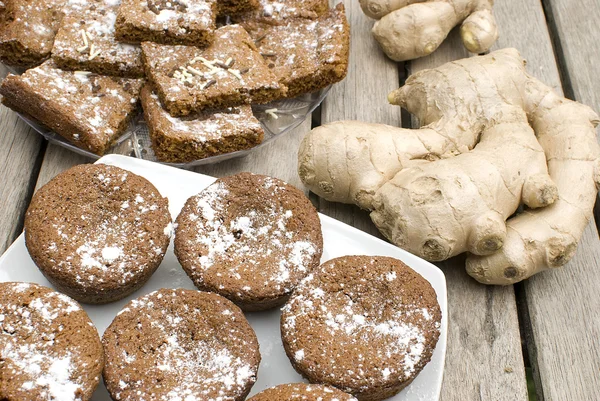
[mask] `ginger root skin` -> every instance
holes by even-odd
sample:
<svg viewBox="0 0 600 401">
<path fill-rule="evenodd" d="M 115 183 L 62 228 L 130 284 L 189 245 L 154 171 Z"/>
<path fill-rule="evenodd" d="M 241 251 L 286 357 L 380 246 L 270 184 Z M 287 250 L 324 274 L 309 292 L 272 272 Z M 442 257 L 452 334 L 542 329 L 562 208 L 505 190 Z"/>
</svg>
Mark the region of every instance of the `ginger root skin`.
<svg viewBox="0 0 600 401">
<path fill-rule="evenodd" d="M 462 22 L 461 29 L 461 37 L 466 48 L 473 53 L 482 53 L 488 51 L 498 38 L 498 29 L 493 13 L 493 0 L 360 0 L 363 11 L 370 17 L 380 19 L 375 24 L 372 30 L 374 36 L 387 56 L 396 61 L 404 61 L 427 56 L 437 49 L 446 38 L 451 30 Z"/>
<path fill-rule="evenodd" d="M 448 63 L 435 69 L 421 71 L 408 78 L 405 86 L 389 94 L 389 102 L 402 106 L 417 116 L 424 126 L 415 130 L 351 121 L 343 121 L 319 127 L 306 136 L 299 152 L 299 170 L 301 178 L 309 189 L 328 200 L 356 204 L 370 211 L 373 222 L 391 242 L 425 259 L 437 262 L 467 251 L 467 272 L 478 281 L 488 284 L 512 284 L 544 270 L 564 265 L 573 256 L 584 229 L 591 218 L 600 178 L 600 149 L 596 137 L 597 116 L 589 107 L 556 95 L 550 88 L 526 73 L 524 61 L 515 49 L 504 49 L 489 54 Z M 523 212 L 511 218 L 521 205 L 527 206 Z"/>
<path fill-rule="evenodd" d="M 361 8 L 366 15 L 371 18 L 379 19 L 390 13 L 394 11 L 415 3 L 422 2 L 426 0 L 359 0 Z"/>
<path fill-rule="evenodd" d="M 561 97 L 552 92 L 548 92 L 539 81 L 532 81 L 527 92 L 531 94 L 527 106 L 533 126 L 548 161 L 549 172 L 558 189 L 558 199 L 551 206 L 534 210 L 528 210 L 509 220 L 507 226 L 507 239 L 503 248 L 495 254 L 484 257 L 469 255 L 466 264 L 468 273 L 482 284 L 511 284 L 522 280 L 541 271 L 565 265 L 574 255 L 579 241 L 592 216 L 599 186 L 598 173 L 600 169 L 600 147 L 596 138 L 596 128 L 600 121 L 597 116 L 589 107 Z"/>
</svg>

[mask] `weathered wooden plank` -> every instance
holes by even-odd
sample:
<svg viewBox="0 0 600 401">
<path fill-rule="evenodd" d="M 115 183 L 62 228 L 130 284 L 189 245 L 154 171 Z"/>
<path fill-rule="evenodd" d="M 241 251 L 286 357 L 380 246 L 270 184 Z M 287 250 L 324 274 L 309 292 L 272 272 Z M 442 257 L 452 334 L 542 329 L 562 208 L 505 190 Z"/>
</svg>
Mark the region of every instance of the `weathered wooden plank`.
<svg viewBox="0 0 600 401">
<path fill-rule="evenodd" d="M 297 171 L 297 154 L 300 143 L 306 133 L 310 131 L 311 123 L 310 115 L 302 124 L 291 132 L 275 140 L 264 147 L 251 153 L 247 157 L 225 161 L 218 164 L 198 167 L 194 169 L 197 172 L 217 177 L 225 176 L 245 171 L 272 176 L 283 180 L 299 188 L 303 189 L 307 192 L 300 180 Z"/>
<path fill-rule="evenodd" d="M 351 41 L 349 71 L 345 80 L 334 86 L 323 104 L 321 118 L 322 124 L 340 120 L 356 120 L 389 124 L 395 126 L 401 126 L 401 112 L 399 108 L 390 105 L 387 101 L 387 94 L 398 87 L 399 82 L 398 65 L 385 57 L 370 32 L 374 21 L 363 14 L 358 2 L 354 0 L 344 0 L 347 15 L 351 28 Z M 377 230 L 365 212 L 354 206 L 331 203 L 319 198 L 319 211 L 369 233 L 380 236 Z"/>
<path fill-rule="evenodd" d="M 555 47 L 564 89 L 566 96 L 584 102 L 600 113 L 600 94 L 598 90 L 599 84 L 597 80 L 597 76 L 600 47 L 600 29 L 597 24 L 600 17 L 600 4 L 595 0 L 582 0 L 575 7 L 571 1 L 557 0 L 543 0 L 551 36 Z M 597 201 L 594 212 L 596 224 L 600 230 L 600 202 Z"/>
<path fill-rule="evenodd" d="M 0 245 L 0 255 L 11 244 L 21 231 L 24 213 L 32 193 L 32 184 L 35 180 L 39 167 L 40 152 L 43 152 L 43 142 L 41 136 L 29 127 L 13 112 L 2 105 L 0 111 L 0 175 L 1 179 L 0 192 Z M 6 72 L 4 67 L 0 65 L 0 76 L 4 76 Z"/>
<path fill-rule="evenodd" d="M 565 82 L 567 95 L 585 103 L 600 111 L 600 83 L 598 79 L 600 47 L 600 3 L 596 0 L 579 0 L 575 2 L 568 0 L 543 0 L 551 31 Z"/>
<path fill-rule="evenodd" d="M 456 258 L 439 265 L 446 274 L 450 315 L 449 324 L 447 356 L 441 400 L 527 400 L 527 392 L 516 304 L 513 287 L 491 287 L 478 284 L 465 273 L 464 258 Z M 470 56 L 463 46 L 457 31 L 455 29 L 444 44 L 431 56 L 412 61 L 410 65 L 410 72 L 414 73 L 422 69 L 433 68 L 449 61 Z"/>
<path fill-rule="evenodd" d="M 400 109 L 387 103 L 387 94 L 398 87 L 399 80 L 398 65 L 385 57 L 370 32 L 374 21 L 363 14 L 358 2 L 354 0 L 344 0 L 347 16 L 351 29 L 351 41 L 349 71 L 345 80 L 335 85 L 326 99 L 323 103 L 322 112 L 322 123 L 352 119 L 361 121 L 382 123 L 400 127 Z"/>
<path fill-rule="evenodd" d="M 37 180 L 35 187 L 36 190 L 60 173 L 76 165 L 86 163 L 94 163 L 93 159 L 80 155 L 58 145 L 50 143 L 47 148 Z"/>
<path fill-rule="evenodd" d="M 588 400 L 597 399 L 600 386 L 600 299 L 596 286 L 600 279 L 600 271 L 597 267 L 600 260 L 600 243 L 596 226 L 592 223 L 586 230 L 576 256 L 566 267 L 541 274 L 524 283 L 531 341 L 528 345 L 536 377 L 537 391 L 540 399 L 553 400 Z M 600 4 L 595 0 L 581 0 L 576 3 L 566 0 L 546 0 L 545 16 L 538 1 L 523 2 L 510 2 L 510 6 L 499 1 L 497 6 L 506 9 L 502 14 L 507 20 L 500 22 L 520 28 L 511 32 L 503 31 L 505 35 L 500 44 L 517 46 L 528 60 L 528 69 L 537 77 L 561 90 L 558 71 L 554 63 L 544 17 L 550 19 L 556 52 L 562 68 L 563 85 L 567 95 L 600 110 L 600 83 L 597 78 L 600 49 L 600 29 L 597 22 L 600 17 Z"/>
</svg>

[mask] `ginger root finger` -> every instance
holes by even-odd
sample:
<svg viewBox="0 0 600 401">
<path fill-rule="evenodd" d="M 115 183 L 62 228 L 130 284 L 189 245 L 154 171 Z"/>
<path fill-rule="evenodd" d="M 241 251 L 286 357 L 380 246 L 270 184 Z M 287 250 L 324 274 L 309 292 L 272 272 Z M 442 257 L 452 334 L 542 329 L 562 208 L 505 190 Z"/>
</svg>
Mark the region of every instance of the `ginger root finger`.
<svg viewBox="0 0 600 401">
<path fill-rule="evenodd" d="M 499 36 L 496 21 L 491 8 L 477 11 L 468 16 L 462 23 L 460 32 L 463 43 L 466 49 L 472 53 L 483 53 L 488 51 L 497 40 Z"/>
<path fill-rule="evenodd" d="M 361 0 L 361 7 L 368 16 L 381 19 L 375 23 L 372 32 L 374 36 L 387 56 L 396 61 L 405 61 L 429 55 L 436 50 L 455 26 L 462 22 L 461 33 L 463 42 L 468 50 L 475 53 L 480 53 L 488 50 L 498 38 L 498 32 L 496 23 L 492 13 L 493 0 Z"/>
<path fill-rule="evenodd" d="M 365 209 L 371 209 L 373 196 L 379 187 L 393 178 L 396 173 L 409 165 L 413 159 L 425 160 L 433 154 L 446 152 L 448 147 L 452 146 L 445 138 L 427 129 L 416 131 L 379 124 L 372 124 L 355 121 L 346 121 L 333 123 L 318 127 L 309 133 L 302 142 L 298 153 L 299 175 L 302 180 L 314 193 L 330 201 L 355 204 Z"/>
<path fill-rule="evenodd" d="M 483 131 L 479 144 L 471 151 L 457 156 L 402 170 L 396 176 L 377 191 L 371 218 L 378 228 L 390 241 L 416 255 L 431 261 L 441 261 L 468 251 L 482 255 L 494 253 L 503 246 L 506 234 L 505 220 L 515 212 L 521 203 L 523 188 L 530 177 L 547 177 L 535 181 L 541 192 L 557 191 L 548 174 L 545 156 L 528 123 L 526 114 L 519 108 L 508 106 L 499 112 L 498 123 L 489 122 L 491 126 Z"/>
<path fill-rule="evenodd" d="M 526 180 L 523 187 L 522 202 L 527 206 L 533 209 L 549 206 L 557 200 L 558 196 L 558 189 L 548 174 L 538 174 L 528 177 Z"/>
<path fill-rule="evenodd" d="M 481 257 L 470 255 L 467 259 L 467 272 L 481 283 L 507 285 L 520 281 L 544 270 L 559 267 L 567 263 L 575 253 L 578 242 L 592 216 L 598 188 L 598 174 L 600 163 L 600 147 L 597 141 L 595 128 L 599 123 L 597 115 L 586 106 L 560 97 L 539 81 L 531 78 L 527 87 L 528 99 L 526 106 L 534 129 L 547 157 L 549 172 L 558 189 L 558 199 L 551 206 L 533 210 L 529 210 L 507 221 L 508 233 L 504 247 L 494 255 Z"/>
<path fill-rule="evenodd" d="M 372 32 L 385 54 L 394 61 L 404 61 L 427 56 L 437 49 L 446 38 L 449 33 L 460 21 L 460 16 L 456 14 L 455 10 L 448 2 L 432 2 L 428 3 L 417 3 L 397 10 L 385 16 L 375 23 Z"/>
<path fill-rule="evenodd" d="M 424 2 L 429 0 L 359 0 L 360 5 L 364 13 L 368 16 L 375 19 L 379 19 L 393 11 L 414 3 Z"/>
</svg>

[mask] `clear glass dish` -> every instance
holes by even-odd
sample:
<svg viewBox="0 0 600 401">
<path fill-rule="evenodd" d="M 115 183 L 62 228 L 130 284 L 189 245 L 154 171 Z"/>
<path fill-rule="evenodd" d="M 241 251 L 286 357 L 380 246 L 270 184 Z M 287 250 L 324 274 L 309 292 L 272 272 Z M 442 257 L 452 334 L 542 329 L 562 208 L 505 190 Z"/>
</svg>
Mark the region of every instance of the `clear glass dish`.
<svg viewBox="0 0 600 401">
<path fill-rule="evenodd" d="M 260 120 L 265 132 L 264 141 L 259 145 L 253 148 L 205 158 L 186 163 L 163 163 L 178 167 L 184 168 L 215 163 L 234 158 L 246 156 L 255 150 L 264 146 L 273 140 L 288 133 L 301 124 L 322 102 L 327 95 L 331 86 L 316 92 L 307 94 L 291 99 L 284 99 L 265 105 L 252 105 L 254 115 Z M 117 154 L 135 157 L 146 160 L 158 162 L 151 147 L 151 143 L 147 127 L 142 114 L 138 113 L 133 119 L 126 131 L 105 154 Z M 77 147 L 62 137 L 36 121 L 20 114 L 19 115 L 24 121 L 49 141 L 63 147 L 96 160 L 101 157 L 97 155 Z M 277 109 L 277 119 L 270 114 L 265 112 L 270 109 Z M 8 69 L 13 73 L 19 74 L 23 71 Z"/>
</svg>

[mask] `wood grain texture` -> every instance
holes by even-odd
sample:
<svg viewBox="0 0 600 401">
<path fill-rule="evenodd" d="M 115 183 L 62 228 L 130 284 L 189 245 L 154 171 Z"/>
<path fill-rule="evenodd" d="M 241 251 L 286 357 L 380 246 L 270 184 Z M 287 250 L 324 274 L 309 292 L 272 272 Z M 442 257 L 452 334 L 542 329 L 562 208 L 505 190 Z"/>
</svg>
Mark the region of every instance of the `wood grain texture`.
<svg viewBox="0 0 600 401">
<path fill-rule="evenodd" d="M 346 13 L 351 29 L 351 40 L 349 70 L 345 80 L 335 85 L 323 103 L 322 110 L 322 124 L 338 120 L 356 120 L 400 126 L 400 109 L 389 104 L 387 100 L 388 93 L 398 88 L 399 82 L 398 65 L 384 56 L 377 43 L 371 34 L 371 29 L 375 21 L 364 15 L 357 0 L 345 0 Z"/>
<path fill-rule="evenodd" d="M 93 163 L 93 159 L 80 155 L 58 145 L 49 143 L 47 148 L 37 180 L 35 187 L 36 191 L 50 180 L 60 173 L 78 164 Z"/>
<path fill-rule="evenodd" d="M 594 222 L 587 227 L 574 259 L 564 267 L 537 275 L 524 284 L 530 331 L 526 337 L 530 340 L 528 344 L 536 378 L 536 385 L 539 399 L 552 400 L 597 400 L 600 383 L 600 298 L 596 285 L 600 282 L 600 243 Z M 496 8 L 502 8 L 500 23 L 503 35 L 499 46 L 516 46 L 528 60 L 528 71 L 561 92 L 558 70 L 554 59 L 545 17 L 549 19 L 556 29 L 554 43 L 560 45 L 554 47 L 563 68 L 562 76 L 566 78 L 567 91 L 578 100 L 600 110 L 600 83 L 597 78 L 600 49 L 600 30 L 598 23 L 600 16 L 600 3 L 596 0 L 583 0 L 576 2 L 565 0 L 548 0 L 545 15 L 538 0 L 528 0 L 519 2 L 498 2 Z M 512 31 L 505 29 L 509 23 L 520 29 Z"/>
<path fill-rule="evenodd" d="M 0 192 L 0 240 L 0 254 L 4 252 L 19 234 L 22 228 L 23 217 L 32 193 L 32 185 L 38 172 L 40 151 L 43 151 L 43 141 L 40 135 L 30 128 L 12 111 L 0 105 L 0 175 L 1 179 Z M 5 68 L 0 65 L 0 76 L 5 76 L 7 72 Z"/>
<path fill-rule="evenodd" d="M 449 317 L 448 344 L 446 362 L 441 400 L 456 400 L 515 401 L 527 400 L 527 393 L 524 366 L 515 297 L 513 287 L 490 287 L 478 283 L 466 274 L 464 258 L 460 257 L 438 264 L 446 276 L 448 289 Z M 410 65 L 410 72 L 414 73 L 427 68 L 433 68 L 450 61 L 470 56 L 463 46 L 456 28 L 435 53 L 427 57 L 412 61 Z"/>
<path fill-rule="evenodd" d="M 553 36 L 562 71 L 570 88 L 566 91 L 569 96 L 573 95 L 576 100 L 584 102 L 596 110 L 600 110 L 600 84 L 598 77 L 600 54 L 600 3 L 596 0 L 543 0 Z"/>
</svg>

